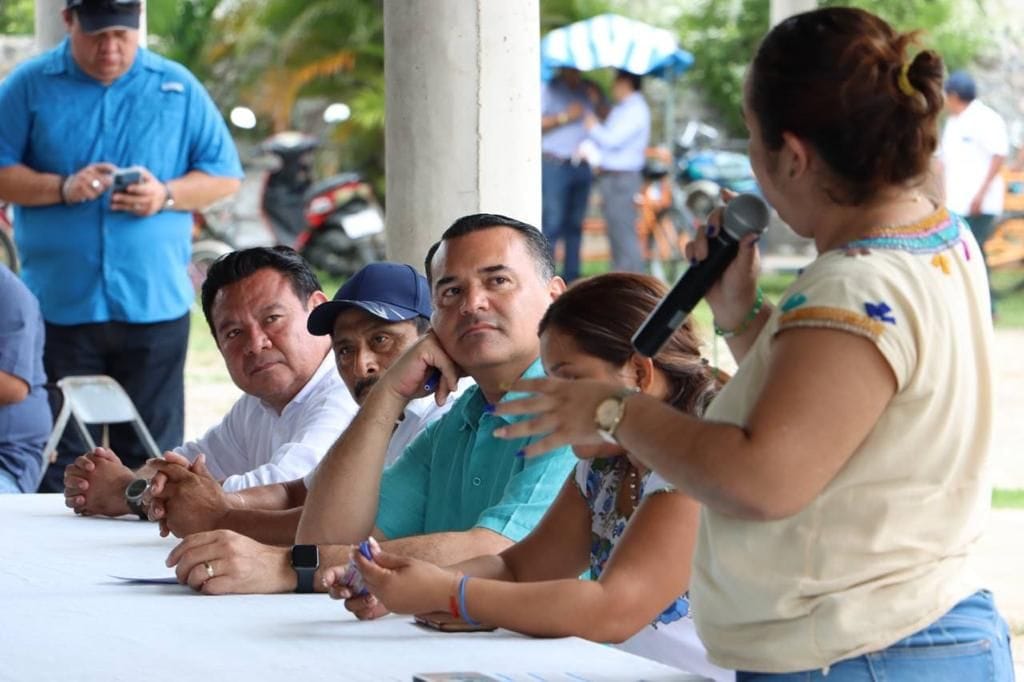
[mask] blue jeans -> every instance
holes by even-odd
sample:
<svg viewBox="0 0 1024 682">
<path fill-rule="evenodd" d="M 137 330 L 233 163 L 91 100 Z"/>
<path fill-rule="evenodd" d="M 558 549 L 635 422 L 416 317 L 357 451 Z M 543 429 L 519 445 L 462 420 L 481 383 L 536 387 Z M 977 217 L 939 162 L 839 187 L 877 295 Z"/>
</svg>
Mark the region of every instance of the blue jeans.
<svg viewBox="0 0 1024 682">
<path fill-rule="evenodd" d="M 22 493 L 16 478 L 5 469 L 0 469 L 0 494 L 18 494 Z"/>
<path fill-rule="evenodd" d="M 542 230 L 553 250 L 559 239 L 564 241 L 564 260 L 562 274 L 566 281 L 577 279 L 580 273 L 580 257 L 582 237 L 582 224 L 587 208 L 592 178 L 590 167 L 586 163 L 574 164 L 544 156 L 542 160 Z"/>
<path fill-rule="evenodd" d="M 982 254 L 985 260 L 990 296 L 992 295 L 991 271 L 983 248 L 985 243 L 993 234 L 995 225 L 996 215 L 988 214 L 976 214 L 965 216 L 965 220 L 972 232 L 978 244 L 982 249 Z M 995 299 L 993 295 L 991 299 L 991 305 L 993 314 L 996 312 L 995 307 Z"/>
<path fill-rule="evenodd" d="M 1015 678 L 1010 648 L 1010 639 L 1007 625 L 997 612 L 990 592 L 982 590 L 963 600 L 934 623 L 885 649 L 835 663 L 826 675 L 820 670 L 773 674 L 767 673 L 737 672 L 737 682 L 1012 682 Z"/>
</svg>

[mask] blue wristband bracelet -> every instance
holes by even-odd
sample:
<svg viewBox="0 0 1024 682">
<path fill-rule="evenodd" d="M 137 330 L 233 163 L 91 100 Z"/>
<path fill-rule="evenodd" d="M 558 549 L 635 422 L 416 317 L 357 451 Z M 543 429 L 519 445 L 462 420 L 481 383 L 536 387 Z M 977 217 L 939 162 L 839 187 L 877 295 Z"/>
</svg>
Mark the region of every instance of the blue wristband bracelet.
<svg viewBox="0 0 1024 682">
<path fill-rule="evenodd" d="M 466 586 L 470 576 L 463 576 L 460 580 L 458 590 L 459 609 L 463 620 L 467 623 L 474 626 L 480 625 L 480 622 L 474 620 L 469 616 L 466 605 Z"/>
</svg>

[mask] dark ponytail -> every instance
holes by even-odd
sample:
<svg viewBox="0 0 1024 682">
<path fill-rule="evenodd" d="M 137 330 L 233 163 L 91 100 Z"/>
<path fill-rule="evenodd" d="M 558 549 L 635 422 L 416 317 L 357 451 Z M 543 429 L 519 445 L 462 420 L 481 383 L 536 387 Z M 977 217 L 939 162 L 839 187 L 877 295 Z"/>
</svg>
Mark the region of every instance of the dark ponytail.
<svg viewBox="0 0 1024 682">
<path fill-rule="evenodd" d="M 916 41 L 916 33 L 899 33 L 877 16 L 856 8 L 834 7 L 798 14 L 777 25 L 762 41 L 751 67 L 747 105 L 759 124 L 764 145 L 774 152 L 783 146 L 783 132 L 788 132 L 810 143 L 832 171 L 825 190 L 836 203 L 851 205 L 863 203 L 885 187 L 919 182 L 925 175 L 938 140 L 938 117 L 944 105 L 942 60 L 934 51 L 923 51 L 909 57 L 908 50 Z"/>
</svg>

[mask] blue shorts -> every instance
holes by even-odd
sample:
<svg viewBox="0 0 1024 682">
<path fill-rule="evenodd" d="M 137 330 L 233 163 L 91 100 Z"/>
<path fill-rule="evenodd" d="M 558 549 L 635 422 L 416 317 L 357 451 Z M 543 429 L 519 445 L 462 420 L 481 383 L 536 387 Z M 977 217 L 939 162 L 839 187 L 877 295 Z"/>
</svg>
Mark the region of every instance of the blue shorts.
<svg viewBox="0 0 1024 682">
<path fill-rule="evenodd" d="M 932 624 L 883 650 L 841 661 L 830 667 L 827 676 L 820 670 L 773 674 L 767 673 L 737 672 L 737 682 L 1011 682 L 1015 680 L 1008 627 L 996 609 L 990 592 L 982 590 L 961 601 L 952 609 Z"/>
</svg>

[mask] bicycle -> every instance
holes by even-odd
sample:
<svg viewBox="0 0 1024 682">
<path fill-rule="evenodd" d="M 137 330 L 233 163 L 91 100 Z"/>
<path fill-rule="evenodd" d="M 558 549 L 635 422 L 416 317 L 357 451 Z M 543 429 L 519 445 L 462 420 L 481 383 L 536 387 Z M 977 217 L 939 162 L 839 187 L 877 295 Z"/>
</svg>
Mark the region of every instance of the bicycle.
<svg viewBox="0 0 1024 682">
<path fill-rule="evenodd" d="M 647 150 L 647 159 L 643 171 L 644 185 L 635 199 L 637 206 L 637 218 L 636 229 L 642 253 L 652 275 L 666 281 L 673 281 L 682 271 L 685 244 L 694 236 L 694 219 L 685 206 L 676 201 L 671 170 L 672 157 L 670 152 L 662 147 Z"/>
<path fill-rule="evenodd" d="M 1003 173 L 1006 189 L 1004 203 L 1004 213 L 998 217 L 992 233 L 983 246 L 987 264 L 990 270 L 1018 270 L 1021 278 L 1013 284 L 992 291 L 993 298 L 1002 298 L 1024 290 L 1024 171 L 1005 169 Z"/>
<path fill-rule="evenodd" d="M 994 298 L 1002 298 L 1024 290 L 1024 211 L 1011 211 L 1000 216 L 991 236 L 983 246 L 989 268 L 993 270 L 1007 270 L 1011 269 L 1020 271 L 1020 279 L 1011 285 L 991 292 Z"/>
</svg>

